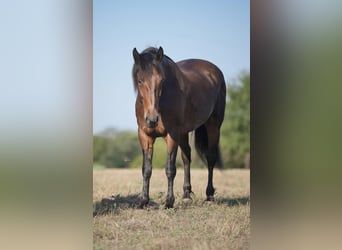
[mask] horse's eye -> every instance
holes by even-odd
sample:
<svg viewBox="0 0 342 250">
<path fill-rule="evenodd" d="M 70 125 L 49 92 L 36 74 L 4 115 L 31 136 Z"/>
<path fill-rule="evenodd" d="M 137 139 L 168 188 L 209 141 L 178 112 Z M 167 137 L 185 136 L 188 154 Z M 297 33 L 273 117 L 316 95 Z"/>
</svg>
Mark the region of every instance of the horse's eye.
<svg viewBox="0 0 342 250">
<path fill-rule="evenodd" d="M 141 85 L 142 84 L 142 80 L 138 80 L 138 84 Z"/>
</svg>

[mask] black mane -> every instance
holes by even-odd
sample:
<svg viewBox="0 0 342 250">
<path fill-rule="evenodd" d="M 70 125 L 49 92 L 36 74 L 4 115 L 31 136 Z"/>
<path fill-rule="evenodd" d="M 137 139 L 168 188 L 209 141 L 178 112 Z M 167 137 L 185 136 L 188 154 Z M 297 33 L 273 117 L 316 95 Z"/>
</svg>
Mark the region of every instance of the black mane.
<svg viewBox="0 0 342 250">
<path fill-rule="evenodd" d="M 137 90 L 137 81 L 136 77 L 138 72 L 142 73 L 144 75 L 148 76 L 152 74 L 153 67 L 154 68 L 156 68 L 160 74 L 164 75 L 163 64 L 164 63 L 157 63 L 155 60 L 158 50 L 158 48 L 152 47 L 148 47 L 140 53 L 140 63 L 138 64 L 134 63 L 132 73 L 134 85 L 134 89 Z M 164 55 L 164 59 L 166 58 L 171 61 L 172 61 L 168 56 Z"/>
</svg>

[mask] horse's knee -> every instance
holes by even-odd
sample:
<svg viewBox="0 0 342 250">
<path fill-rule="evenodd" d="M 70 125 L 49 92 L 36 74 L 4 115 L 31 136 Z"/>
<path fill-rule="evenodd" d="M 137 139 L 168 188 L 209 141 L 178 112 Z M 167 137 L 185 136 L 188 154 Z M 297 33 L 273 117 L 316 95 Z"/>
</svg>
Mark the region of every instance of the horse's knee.
<svg viewBox="0 0 342 250">
<path fill-rule="evenodd" d="M 183 161 L 186 160 L 190 162 L 191 162 L 191 149 L 189 145 L 188 147 L 186 147 L 182 148 L 182 157 Z"/>
<path fill-rule="evenodd" d="M 207 157 L 208 166 L 211 167 L 212 167 L 216 164 L 217 158 L 217 157 L 215 154 L 214 156 L 210 155 Z"/>
<path fill-rule="evenodd" d="M 152 173 L 152 161 L 146 161 L 144 160 L 142 167 L 142 175 L 145 177 L 150 177 Z"/>
<path fill-rule="evenodd" d="M 211 149 L 210 149 L 207 156 L 207 162 L 209 167 L 211 167 L 215 165 L 217 161 L 219 155 L 218 154 L 218 148 L 216 147 Z"/>
<path fill-rule="evenodd" d="M 171 166 L 173 167 L 167 166 L 165 170 L 166 175 L 170 180 L 170 178 L 173 179 L 174 179 L 174 178 L 176 174 L 176 166 Z"/>
<path fill-rule="evenodd" d="M 143 171 L 143 177 L 146 178 L 150 178 L 152 174 L 152 168 L 145 168 Z"/>
</svg>

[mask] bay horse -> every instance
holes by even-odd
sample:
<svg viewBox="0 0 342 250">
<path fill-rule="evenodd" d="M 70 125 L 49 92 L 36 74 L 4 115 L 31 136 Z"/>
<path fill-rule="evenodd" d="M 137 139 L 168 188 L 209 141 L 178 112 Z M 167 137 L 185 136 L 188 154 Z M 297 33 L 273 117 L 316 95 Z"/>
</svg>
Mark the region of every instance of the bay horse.
<svg viewBox="0 0 342 250">
<path fill-rule="evenodd" d="M 208 181 L 206 191 L 207 200 L 214 201 L 213 170 L 215 164 L 222 165 L 219 149 L 220 128 L 224 118 L 226 99 L 226 87 L 223 74 L 219 68 L 208 61 L 197 59 L 191 59 L 180 61 L 176 63 L 165 54 L 162 47 L 156 48 L 150 47 L 139 53 L 135 47 L 133 53 L 134 63 L 132 71 L 134 89 L 138 92 L 135 105 L 138 128 L 138 135 L 143 155 L 142 172 L 143 184 L 139 207 L 144 207 L 149 201 L 149 186 L 152 168 L 153 145 L 156 138 L 161 136 L 165 139 L 167 147 L 167 159 L 165 170 L 168 181 L 168 186 L 165 207 L 172 208 L 175 200 L 173 189 L 173 185 L 176 174 L 176 159 L 178 147 L 180 147 L 184 170 L 183 198 L 190 198 L 192 192 L 190 178 L 191 149 L 188 136 L 189 132 L 195 130 L 195 147 L 202 160 L 208 164 Z"/>
</svg>

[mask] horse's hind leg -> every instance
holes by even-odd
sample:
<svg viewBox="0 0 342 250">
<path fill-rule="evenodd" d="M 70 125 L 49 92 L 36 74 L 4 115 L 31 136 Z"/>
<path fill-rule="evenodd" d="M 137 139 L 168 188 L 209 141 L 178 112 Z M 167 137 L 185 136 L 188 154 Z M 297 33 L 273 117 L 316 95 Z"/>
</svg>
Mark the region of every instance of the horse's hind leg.
<svg viewBox="0 0 342 250">
<path fill-rule="evenodd" d="M 206 190 L 207 199 L 208 201 L 212 201 L 214 200 L 214 196 L 215 190 L 213 186 L 213 169 L 216 163 L 219 156 L 218 148 L 220 133 L 219 127 L 217 125 L 214 118 L 212 117 L 211 117 L 206 124 L 207 133 L 208 137 L 208 151 L 207 155 L 208 171 L 208 182 Z"/>
<path fill-rule="evenodd" d="M 183 192 L 184 190 L 183 198 L 185 199 L 189 199 L 191 198 L 190 195 L 192 191 L 191 188 L 190 166 L 191 160 L 191 149 L 188 140 L 188 134 L 184 134 L 186 135 L 181 136 L 180 145 L 182 152 L 181 154 L 184 166 L 184 177 Z"/>
</svg>

